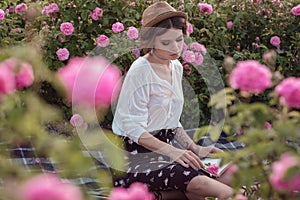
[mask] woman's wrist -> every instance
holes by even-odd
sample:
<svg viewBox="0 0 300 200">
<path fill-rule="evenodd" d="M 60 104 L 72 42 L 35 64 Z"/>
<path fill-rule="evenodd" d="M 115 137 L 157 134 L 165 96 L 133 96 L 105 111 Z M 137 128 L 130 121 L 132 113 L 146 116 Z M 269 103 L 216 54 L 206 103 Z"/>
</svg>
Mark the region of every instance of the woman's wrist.
<svg viewBox="0 0 300 200">
<path fill-rule="evenodd" d="M 201 147 L 198 145 L 194 143 L 189 147 L 189 151 L 190 150 L 196 154 L 197 156 L 199 154 L 200 150 Z"/>
</svg>

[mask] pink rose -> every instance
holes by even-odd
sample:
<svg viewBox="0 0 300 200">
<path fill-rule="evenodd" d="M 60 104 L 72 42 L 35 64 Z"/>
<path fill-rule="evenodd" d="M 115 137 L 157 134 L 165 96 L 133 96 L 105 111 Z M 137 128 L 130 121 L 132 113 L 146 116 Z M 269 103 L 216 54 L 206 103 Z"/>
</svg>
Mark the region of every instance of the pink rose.
<svg viewBox="0 0 300 200">
<path fill-rule="evenodd" d="M 98 7 L 97 7 L 93 10 L 93 14 L 92 12 L 91 16 L 93 20 L 98 20 L 101 15 L 102 17 L 103 13 L 103 9 Z"/>
<path fill-rule="evenodd" d="M 146 185 L 139 182 L 134 182 L 136 183 L 131 184 L 129 188 L 127 189 L 120 187 L 114 188 L 111 192 L 109 198 L 108 196 L 108 200 L 154 200 L 154 195 L 148 191 L 148 189 Z"/>
<path fill-rule="evenodd" d="M 59 12 L 59 8 L 57 4 L 56 3 L 52 3 L 48 6 L 50 7 L 51 13 Z"/>
<path fill-rule="evenodd" d="M 0 10 L 0 19 L 1 21 L 4 20 L 5 16 L 5 12 L 1 9 Z"/>
<path fill-rule="evenodd" d="M 187 50 L 183 52 L 182 57 L 185 62 L 187 62 L 191 63 L 195 61 L 195 55 L 193 51 Z"/>
<path fill-rule="evenodd" d="M 270 40 L 270 42 L 273 46 L 278 47 L 280 45 L 281 41 L 279 37 L 277 36 L 273 36 Z"/>
<path fill-rule="evenodd" d="M 187 27 L 187 31 L 189 34 L 193 33 L 193 25 L 190 23 L 188 23 Z"/>
<path fill-rule="evenodd" d="M 9 94 L 15 91 L 16 88 L 15 75 L 13 71 L 7 64 L 8 63 L 3 62 L 1 63 L 0 64 L 0 101 L 3 95 Z"/>
<path fill-rule="evenodd" d="M 60 25 L 60 29 L 64 35 L 71 35 L 73 33 L 74 29 L 73 24 L 69 22 L 65 22 Z"/>
<path fill-rule="evenodd" d="M 78 114 L 74 114 L 71 118 L 70 120 L 70 124 L 75 127 L 77 127 L 83 125 L 84 121 L 82 117 L 80 117 L 82 116 Z"/>
<path fill-rule="evenodd" d="M 95 13 L 99 16 L 102 16 L 103 14 L 103 9 L 98 7 L 97 7 L 92 11 Z"/>
<path fill-rule="evenodd" d="M 68 59 L 69 57 L 69 52 L 67 48 L 61 48 L 56 51 L 56 55 L 57 55 L 60 61 L 63 61 Z"/>
<path fill-rule="evenodd" d="M 293 192 L 300 189 L 300 160 L 298 157 L 290 155 L 289 153 L 286 153 L 281 156 L 280 160 L 277 161 L 272 164 L 272 173 L 269 178 L 269 180 L 271 184 L 276 190 L 283 191 Z M 298 171 L 293 172 L 293 176 L 291 176 L 287 174 L 288 170 L 292 169 L 293 168 Z"/>
<path fill-rule="evenodd" d="M 140 50 L 136 48 L 132 49 L 131 52 L 135 55 L 135 59 L 136 58 L 140 57 Z"/>
<path fill-rule="evenodd" d="M 201 53 L 202 55 L 206 55 L 207 51 L 204 45 L 201 44 L 197 42 L 192 42 L 190 45 L 190 49 Z"/>
<path fill-rule="evenodd" d="M 219 167 L 213 164 L 210 165 L 205 169 L 214 174 L 218 174 L 218 170 L 220 170 L 217 168 Z"/>
<path fill-rule="evenodd" d="M 52 3 L 48 6 L 45 6 L 42 11 L 42 14 L 48 15 L 48 16 L 52 13 L 59 12 L 59 8 L 57 4 L 56 3 Z"/>
<path fill-rule="evenodd" d="M 195 61 L 192 63 L 196 65 L 201 65 L 203 62 L 203 58 L 202 54 L 201 54 L 197 52 L 193 53 L 195 54 Z"/>
<path fill-rule="evenodd" d="M 292 77 L 290 77 L 285 79 L 276 86 L 275 91 L 282 99 L 283 104 L 287 104 L 290 107 L 295 108 L 299 108 L 300 106 L 300 78 Z"/>
<path fill-rule="evenodd" d="M 111 102 L 115 100 L 116 96 L 119 91 L 120 87 L 120 82 L 121 74 L 118 68 L 114 65 L 110 63 L 103 57 L 98 56 L 96 57 L 79 57 L 71 58 L 66 66 L 63 67 L 58 70 L 58 75 L 61 81 L 65 87 L 67 92 L 67 97 L 69 101 L 76 105 L 80 105 L 84 106 L 91 107 L 95 106 L 97 108 L 111 104 Z"/>
<path fill-rule="evenodd" d="M 257 94 L 261 93 L 272 85 L 271 78 L 272 78 L 272 74 L 269 68 L 255 60 L 249 60 L 245 61 L 239 61 L 236 66 L 233 70 L 230 76 L 230 80 L 229 80 L 232 88 L 247 92 L 252 92 Z"/>
<path fill-rule="evenodd" d="M 97 39 L 97 45 L 101 47 L 107 47 L 108 46 L 110 42 L 108 37 L 105 35 L 100 35 Z"/>
<path fill-rule="evenodd" d="M 227 22 L 227 27 L 229 30 L 232 26 L 233 22 L 232 21 L 228 21 L 230 22 Z"/>
<path fill-rule="evenodd" d="M 17 13 L 21 13 L 27 10 L 27 5 L 24 3 L 20 3 L 22 4 L 18 4 L 15 8 L 15 12 Z"/>
<path fill-rule="evenodd" d="M 298 6 L 293 7 L 291 11 L 293 15 L 298 16 L 300 15 L 300 4 L 296 5 Z"/>
<path fill-rule="evenodd" d="M 120 32 L 124 30 L 124 25 L 122 23 L 118 22 L 117 22 L 112 25 L 112 30 L 115 34 L 116 33 Z"/>
<path fill-rule="evenodd" d="M 62 182 L 59 178 L 52 174 L 40 174 L 42 175 L 37 175 L 31 178 L 22 184 L 18 191 L 17 192 L 17 196 L 19 196 L 19 199 L 30 200 L 43 200 L 47 199 L 58 200 L 84 200 L 84 197 L 82 193 L 79 188 L 71 183 L 66 183 Z"/>
<path fill-rule="evenodd" d="M 18 72 L 16 74 L 16 85 L 17 89 L 21 89 L 21 88 L 30 86 L 33 82 L 34 78 L 33 70 L 31 65 L 27 63 L 22 63 L 20 68 Z"/>
<path fill-rule="evenodd" d="M 131 40 L 137 39 L 139 34 L 138 29 L 132 26 L 128 28 L 127 35 Z"/>
<path fill-rule="evenodd" d="M 199 8 L 201 13 L 208 14 L 212 14 L 213 10 L 212 6 L 210 4 L 204 3 L 198 3 L 197 7 Z"/>
</svg>

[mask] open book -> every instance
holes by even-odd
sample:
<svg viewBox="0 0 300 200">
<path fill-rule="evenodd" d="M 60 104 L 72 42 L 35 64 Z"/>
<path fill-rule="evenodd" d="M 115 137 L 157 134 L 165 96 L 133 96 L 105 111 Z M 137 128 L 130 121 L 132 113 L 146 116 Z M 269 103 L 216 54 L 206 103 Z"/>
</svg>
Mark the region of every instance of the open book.
<svg viewBox="0 0 300 200">
<path fill-rule="evenodd" d="M 204 164 L 204 168 L 200 168 L 199 171 L 201 171 L 205 173 L 207 175 L 213 178 L 217 178 L 221 176 L 228 168 L 230 166 L 230 162 L 228 163 L 222 163 L 222 159 L 220 158 L 200 158 L 201 162 Z M 212 166 L 213 165 L 215 166 Z M 215 172 L 212 172 L 213 171 Z"/>
</svg>

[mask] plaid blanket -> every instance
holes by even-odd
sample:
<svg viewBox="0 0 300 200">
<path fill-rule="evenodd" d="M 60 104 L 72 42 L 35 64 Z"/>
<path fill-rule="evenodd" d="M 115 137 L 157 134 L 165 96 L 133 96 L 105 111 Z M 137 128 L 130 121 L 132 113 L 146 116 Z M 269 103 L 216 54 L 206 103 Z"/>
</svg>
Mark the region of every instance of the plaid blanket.
<svg viewBox="0 0 300 200">
<path fill-rule="evenodd" d="M 38 157 L 35 151 L 35 147 L 15 147 L 8 150 L 11 156 L 10 161 L 19 163 L 25 166 L 27 170 L 41 172 L 46 173 L 55 171 L 55 162 L 50 158 L 44 158 Z M 219 148 L 225 150 L 236 150 L 240 149 L 244 147 L 244 145 L 236 141 L 230 141 L 226 138 L 226 134 L 222 133 L 219 139 L 215 142 L 212 141 L 209 136 L 205 136 L 200 139 L 197 144 L 205 146 L 214 145 Z M 97 200 L 107 199 L 103 194 L 103 188 L 100 187 L 98 182 L 94 179 L 89 177 L 80 177 L 80 178 L 69 180 L 74 183 L 81 187 L 86 188 L 92 196 L 96 197 Z M 95 151 L 91 152 L 83 151 L 83 154 L 91 157 L 96 158 L 97 162 L 96 165 L 100 168 L 104 168 L 108 169 L 108 167 L 104 161 L 103 162 L 103 157 L 100 151 Z M 192 137 L 196 129 L 189 129 L 191 130 L 186 130 L 188 134 Z"/>
</svg>

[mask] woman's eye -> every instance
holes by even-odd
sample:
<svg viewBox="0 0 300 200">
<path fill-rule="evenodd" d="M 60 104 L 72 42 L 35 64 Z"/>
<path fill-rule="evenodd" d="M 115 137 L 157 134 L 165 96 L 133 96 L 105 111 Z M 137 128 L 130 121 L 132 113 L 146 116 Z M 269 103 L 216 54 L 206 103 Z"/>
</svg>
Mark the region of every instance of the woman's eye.
<svg viewBox="0 0 300 200">
<path fill-rule="evenodd" d="M 176 40 L 178 42 L 180 42 L 184 39 L 181 38 Z"/>
<path fill-rule="evenodd" d="M 169 42 L 162 42 L 162 44 L 166 46 L 167 45 L 169 45 Z"/>
</svg>

